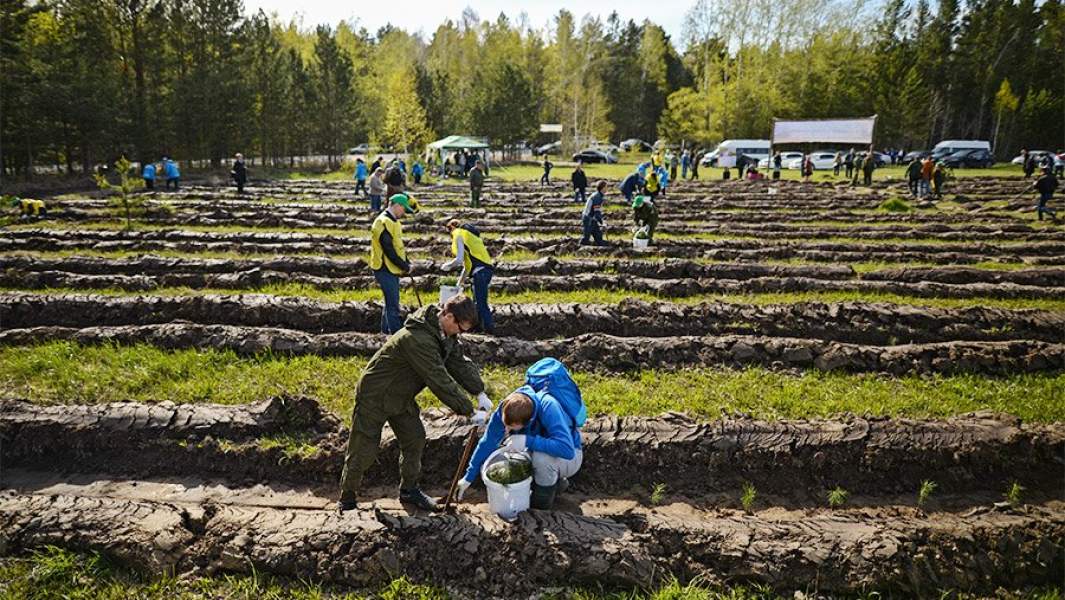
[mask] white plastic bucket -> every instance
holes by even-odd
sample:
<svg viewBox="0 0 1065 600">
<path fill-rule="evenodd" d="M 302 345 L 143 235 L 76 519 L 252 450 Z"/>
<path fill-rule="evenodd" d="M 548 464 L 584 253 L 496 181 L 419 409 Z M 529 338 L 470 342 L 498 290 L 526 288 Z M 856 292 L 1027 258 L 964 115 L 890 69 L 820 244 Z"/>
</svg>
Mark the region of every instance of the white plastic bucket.
<svg viewBox="0 0 1065 600">
<path fill-rule="evenodd" d="M 463 293 L 463 288 L 460 286 L 441 285 L 440 290 L 439 303 L 442 305 L 449 299 L 455 296 Z"/>
<path fill-rule="evenodd" d="M 493 464 L 502 460 L 504 451 L 512 452 L 506 448 L 499 448 L 490 455 L 483 465 L 481 471 L 481 477 L 486 487 L 490 510 L 506 520 L 510 521 L 516 519 L 518 514 L 529 509 L 531 497 L 532 476 L 517 483 L 506 485 L 491 481 L 487 475 L 487 469 Z"/>
<path fill-rule="evenodd" d="M 633 238 L 633 248 L 637 250 L 644 250 L 648 249 L 649 245 L 649 239 Z"/>
</svg>

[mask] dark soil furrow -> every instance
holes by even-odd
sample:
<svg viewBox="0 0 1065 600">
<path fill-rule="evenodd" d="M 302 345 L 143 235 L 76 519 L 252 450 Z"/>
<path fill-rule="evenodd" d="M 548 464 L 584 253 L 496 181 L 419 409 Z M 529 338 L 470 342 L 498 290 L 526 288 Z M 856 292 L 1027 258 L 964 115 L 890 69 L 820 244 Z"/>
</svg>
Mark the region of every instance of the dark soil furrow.
<svg viewBox="0 0 1065 600">
<path fill-rule="evenodd" d="M 497 335 L 525 339 L 541 339 L 595 333 L 623 336 L 725 335 L 731 334 L 796 337 L 878 345 L 956 341 L 1038 340 L 1065 343 L 1065 313 L 1054 311 L 991 309 L 987 308 L 941 309 L 865 303 L 801 303 L 763 306 L 726 303 L 687 305 L 630 301 L 614 305 L 562 304 L 502 304 L 493 307 Z M 0 294 L 0 328 L 19 329 L 46 326 L 76 327 L 161 324 L 176 321 L 257 327 L 277 327 L 315 333 L 354 331 L 371 333 L 379 331 L 381 304 L 373 302 L 328 302 L 306 298 L 248 294 L 226 296 L 120 297 L 93 295 L 54 295 L 13 292 Z"/>
<path fill-rule="evenodd" d="M 799 520 L 777 520 L 733 513 L 684 518 L 664 512 L 590 516 L 538 511 L 524 512 L 513 525 L 466 507 L 454 515 L 418 515 L 375 509 L 341 514 L 320 510 L 298 511 L 218 505 L 176 505 L 142 500 L 9 494 L 0 498 L 0 526 L 8 553 L 54 546 L 95 549 L 123 563 L 156 573 L 263 573 L 353 586 L 384 585 L 399 575 L 474 594 L 500 597 L 531 594 L 546 587 L 584 585 L 628 588 L 653 586 L 670 579 L 762 584 L 777 590 L 809 589 L 812 581 L 820 593 L 853 593 L 870 589 L 910 596 L 936 595 L 943 587 L 989 593 L 1000 587 L 1011 588 L 1058 583 L 1063 566 L 1061 539 L 1065 538 L 1065 516 L 1036 506 L 1023 511 L 987 512 L 966 516 L 939 514 L 928 516 L 846 512 L 816 515 Z"/>
<path fill-rule="evenodd" d="M 671 493 L 689 498 L 735 490 L 746 482 L 787 502 L 821 504 L 823 491 L 838 486 L 868 496 L 915 493 L 923 480 L 934 481 L 942 492 L 1004 491 L 1013 480 L 1025 486 L 1030 495 L 1056 494 L 1065 481 L 1060 465 L 1065 449 L 1065 425 L 1024 425 L 1011 416 L 980 413 L 936 421 L 848 416 L 835 419 L 761 421 L 745 418 L 728 418 L 698 423 L 676 413 L 656 417 L 593 417 L 582 427 L 586 460 L 574 484 L 578 490 L 605 496 L 622 496 L 666 482 Z M 0 431 L 4 441 L 6 466 L 64 472 L 106 468 L 109 473 L 139 476 L 218 476 L 231 480 L 275 480 L 295 484 L 333 484 L 339 479 L 347 433 L 312 400 L 283 397 L 242 407 L 210 405 L 196 406 L 117 403 L 95 406 L 42 407 L 16 401 L 0 401 Z M 427 434 L 423 468 L 425 480 L 443 485 L 454 470 L 470 427 L 467 420 L 431 408 L 423 413 Z M 387 431 L 379 459 L 367 476 L 370 484 L 395 484 L 399 447 Z M 282 432 L 302 433 L 315 452 L 287 456 L 280 447 L 262 448 L 252 439 Z M 268 412 L 278 405 L 293 407 L 288 416 L 270 422 L 248 423 L 244 412 Z M 158 426 L 152 421 L 165 414 L 175 421 L 192 414 L 189 425 Z"/>
</svg>

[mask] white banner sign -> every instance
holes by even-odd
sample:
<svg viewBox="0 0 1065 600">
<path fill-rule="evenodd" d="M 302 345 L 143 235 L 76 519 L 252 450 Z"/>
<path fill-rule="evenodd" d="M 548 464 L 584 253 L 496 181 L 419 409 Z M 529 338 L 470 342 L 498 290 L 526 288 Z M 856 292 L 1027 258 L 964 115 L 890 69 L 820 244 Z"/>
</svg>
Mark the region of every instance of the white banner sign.
<svg viewBox="0 0 1065 600">
<path fill-rule="evenodd" d="M 540 133 L 562 133 L 563 129 L 562 124 L 540 124 Z"/>
<path fill-rule="evenodd" d="M 772 140 L 773 144 L 810 143 L 833 143 L 863 145 L 868 145 L 872 143 L 876 115 L 867 118 L 857 119 L 802 120 L 775 120 Z"/>
</svg>

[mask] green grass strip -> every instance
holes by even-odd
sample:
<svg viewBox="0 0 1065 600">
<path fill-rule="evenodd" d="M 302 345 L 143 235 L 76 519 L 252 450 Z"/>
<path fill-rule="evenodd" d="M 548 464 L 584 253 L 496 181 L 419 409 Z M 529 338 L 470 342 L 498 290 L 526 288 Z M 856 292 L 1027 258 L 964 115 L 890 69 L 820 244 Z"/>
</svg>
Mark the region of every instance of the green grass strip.
<svg viewBox="0 0 1065 600">
<path fill-rule="evenodd" d="M 615 304 L 626 299 L 667 302 L 689 305 L 707 302 L 724 302 L 736 304 L 770 305 L 804 303 L 874 302 L 923 307 L 948 308 L 982 307 L 1012 309 L 1037 309 L 1057 311 L 1065 310 L 1065 299 L 991 298 L 928 298 L 854 291 L 703 295 L 676 297 L 664 297 L 649 293 L 623 290 L 586 289 L 571 291 L 557 291 L 491 292 L 490 301 L 493 305 L 543 303 Z M 88 290 L 65 288 L 52 288 L 29 290 L 14 288 L 0 288 L 0 292 L 26 291 L 41 294 L 96 294 L 121 297 L 142 296 L 198 296 L 207 295 L 266 294 L 291 297 L 304 297 L 333 302 L 350 301 L 369 301 L 384 302 L 380 290 L 376 288 L 337 290 L 321 290 L 305 284 L 279 284 L 250 289 L 226 289 L 216 288 L 194 289 L 184 287 L 160 288 L 145 292 L 107 288 Z M 401 303 L 414 308 L 418 301 L 414 292 L 405 286 L 401 291 Z M 423 303 L 436 300 L 435 292 L 420 292 Z"/>
<path fill-rule="evenodd" d="M 676 371 L 650 370 L 629 375 L 575 373 L 591 413 L 630 415 L 655 415 L 667 411 L 682 411 L 703 418 L 714 418 L 725 412 L 746 412 L 760 418 L 798 418 L 826 416 L 842 412 L 917 418 L 942 417 L 984 409 L 1012 413 L 1026 420 L 1046 422 L 1065 420 L 1065 406 L 1059 395 L 1065 387 L 1065 374 L 1021 374 L 1000 378 L 973 375 L 891 377 L 869 374 L 856 375 L 811 371 L 793 375 L 761 369 L 698 368 Z M 29 399 L 40 404 L 91 403 L 131 400 L 149 402 L 167 400 L 179 403 L 208 402 L 231 404 L 246 403 L 281 394 L 311 395 L 346 420 L 353 404 L 353 391 L 367 360 L 360 358 L 287 357 L 267 354 L 244 358 L 230 351 L 198 350 L 168 351 L 149 346 L 83 346 L 70 342 L 53 342 L 30 347 L 0 349 L 0 387 L 6 397 Z M 483 373 L 495 400 L 520 385 L 524 369 L 489 367 Z M 429 392 L 423 392 L 422 406 L 440 405 Z"/>
<path fill-rule="evenodd" d="M 79 553 L 54 547 L 47 547 L 26 557 L 0 559 L 0 600 L 14 600 L 62 598 L 104 600 L 169 600 L 177 598 L 184 600 L 359 600 L 372 598 L 376 600 L 447 600 L 461 596 L 450 596 L 446 590 L 400 578 L 378 590 L 357 592 L 326 586 L 316 582 L 286 580 L 263 574 L 180 577 L 142 574 L 122 567 L 95 553 Z M 766 586 L 715 587 L 696 582 L 685 584 L 673 580 L 652 591 L 635 590 L 622 592 L 610 592 L 582 589 L 551 592 L 542 597 L 546 600 L 772 600 L 783 598 Z M 1051 587 L 1002 596 L 1018 600 L 1062 600 L 1061 591 Z M 971 600 L 977 597 L 962 593 L 945 593 L 943 597 Z M 880 593 L 870 592 L 855 598 L 871 600 L 882 598 Z"/>
</svg>

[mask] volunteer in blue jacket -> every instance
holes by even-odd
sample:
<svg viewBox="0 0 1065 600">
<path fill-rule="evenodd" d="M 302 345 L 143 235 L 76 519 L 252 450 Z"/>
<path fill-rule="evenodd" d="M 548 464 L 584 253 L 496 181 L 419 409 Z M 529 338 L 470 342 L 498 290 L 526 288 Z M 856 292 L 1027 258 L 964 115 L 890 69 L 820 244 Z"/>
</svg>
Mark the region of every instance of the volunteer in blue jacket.
<svg viewBox="0 0 1065 600">
<path fill-rule="evenodd" d="M 150 162 L 143 165 L 142 176 L 147 190 L 154 190 L 154 185 L 156 178 L 156 165 Z"/>
<path fill-rule="evenodd" d="M 368 169 L 362 157 L 356 157 L 356 165 L 354 173 L 354 178 L 356 182 L 356 186 L 354 191 L 354 195 L 357 196 L 361 190 L 363 192 L 364 196 L 368 194 L 366 186 L 366 182 L 368 175 Z"/>
<path fill-rule="evenodd" d="M 165 186 L 168 191 L 172 185 L 175 192 L 179 189 L 180 176 L 180 170 L 178 164 L 168 157 L 164 157 L 163 160 L 164 173 L 166 178 Z"/>
<path fill-rule="evenodd" d="M 645 181 L 642 175 L 638 172 L 634 171 L 623 180 L 619 187 L 622 195 L 628 203 L 632 202 L 635 192 L 636 192 L 645 186 Z"/>
<path fill-rule="evenodd" d="M 533 469 L 533 480 L 530 507 L 547 511 L 552 508 L 556 495 L 568 488 L 568 480 L 580 470 L 583 458 L 582 444 L 579 428 L 586 420 L 586 411 L 579 390 L 562 363 L 552 358 L 545 358 L 534 364 L 526 373 L 526 383 L 504 399 L 493 413 L 485 431 L 472 456 L 465 475 L 458 483 L 457 498 L 461 500 L 466 491 L 479 475 L 484 462 L 501 444 L 515 451 L 526 451 L 530 453 Z"/>
<path fill-rule="evenodd" d="M 494 334 L 494 325 L 491 310 L 488 301 L 488 289 L 494 274 L 494 264 L 481 238 L 480 231 L 472 225 L 462 224 L 455 218 L 446 223 L 452 239 L 452 250 L 455 258 L 441 266 L 446 271 L 461 267 L 462 270 L 457 283 L 461 287 L 467 276 L 470 277 L 479 320 L 479 332 Z"/>
</svg>

